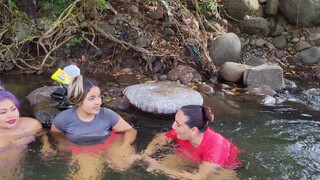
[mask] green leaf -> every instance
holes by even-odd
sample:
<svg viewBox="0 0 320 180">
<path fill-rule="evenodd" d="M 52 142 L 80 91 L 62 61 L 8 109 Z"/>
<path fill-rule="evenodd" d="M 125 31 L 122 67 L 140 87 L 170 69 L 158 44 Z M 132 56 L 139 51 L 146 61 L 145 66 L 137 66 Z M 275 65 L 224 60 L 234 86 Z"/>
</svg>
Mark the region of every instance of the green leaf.
<svg viewBox="0 0 320 180">
<path fill-rule="evenodd" d="M 17 8 L 16 4 L 12 1 L 11 1 L 8 6 L 10 10 L 11 9 L 12 11 L 13 8 Z"/>
<path fill-rule="evenodd" d="M 42 3 L 44 4 L 42 5 L 44 10 L 48 10 L 51 9 L 52 5 L 52 4 L 48 2 L 44 2 L 46 3 Z"/>
<path fill-rule="evenodd" d="M 105 9 L 109 9 L 110 7 L 109 2 L 108 2 L 105 0 L 96 0 L 98 9 L 101 10 Z"/>
<path fill-rule="evenodd" d="M 31 41 L 33 40 L 33 37 L 29 35 L 29 36 L 26 37 L 26 40 Z"/>
</svg>

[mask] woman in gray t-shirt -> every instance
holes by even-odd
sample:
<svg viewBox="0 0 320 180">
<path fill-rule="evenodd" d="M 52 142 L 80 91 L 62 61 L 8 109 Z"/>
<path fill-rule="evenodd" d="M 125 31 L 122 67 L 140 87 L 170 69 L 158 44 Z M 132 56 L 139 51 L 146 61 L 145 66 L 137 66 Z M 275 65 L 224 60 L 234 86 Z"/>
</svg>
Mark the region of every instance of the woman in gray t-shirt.
<svg viewBox="0 0 320 180">
<path fill-rule="evenodd" d="M 136 138 L 136 130 L 115 112 L 107 108 L 100 107 L 102 103 L 101 98 L 101 91 L 96 82 L 90 79 L 85 79 L 80 75 L 74 78 L 73 78 L 68 87 L 68 102 L 74 106 L 73 108 L 63 111 L 54 118 L 51 130 L 53 132 L 59 132 L 64 134 L 67 139 L 78 146 L 90 146 L 90 153 L 95 149 L 101 150 L 101 146 L 98 145 L 108 143 L 107 141 L 112 138 L 111 132 L 120 132 L 124 134 L 121 142 L 118 142 L 119 147 L 115 148 L 111 147 L 107 149 L 115 149 L 117 152 L 109 152 L 108 158 L 115 158 L 111 161 L 116 162 L 114 159 L 126 159 L 129 155 L 134 153 L 134 150 L 131 144 Z M 118 166 L 122 165 L 126 167 L 117 167 L 121 169 L 127 168 L 129 163 L 125 163 L 121 162 Z M 87 160 L 83 163 L 88 164 Z"/>
</svg>

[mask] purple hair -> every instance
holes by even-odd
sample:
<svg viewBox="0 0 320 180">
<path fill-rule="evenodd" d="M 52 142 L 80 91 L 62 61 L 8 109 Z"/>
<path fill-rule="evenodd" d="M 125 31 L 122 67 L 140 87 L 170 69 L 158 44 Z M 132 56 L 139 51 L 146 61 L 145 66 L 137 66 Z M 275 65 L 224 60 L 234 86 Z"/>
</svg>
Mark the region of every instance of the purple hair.
<svg viewBox="0 0 320 180">
<path fill-rule="evenodd" d="M 8 99 L 12 101 L 19 110 L 20 108 L 20 103 L 18 99 L 11 93 L 10 92 L 5 90 L 1 85 L 0 87 L 0 102 L 4 100 L 4 99 Z"/>
</svg>

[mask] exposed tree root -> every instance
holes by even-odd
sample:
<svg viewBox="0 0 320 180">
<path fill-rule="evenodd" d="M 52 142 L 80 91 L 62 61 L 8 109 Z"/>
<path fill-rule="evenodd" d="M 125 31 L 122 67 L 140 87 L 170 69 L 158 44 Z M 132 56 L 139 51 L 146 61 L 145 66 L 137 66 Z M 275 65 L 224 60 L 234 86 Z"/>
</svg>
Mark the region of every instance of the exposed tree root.
<svg viewBox="0 0 320 180">
<path fill-rule="evenodd" d="M 198 2 L 197 0 L 193 0 L 193 2 L 195 6 L 196 12 L 195 11 L 197 21 L 199 22 L 201 35 L 202 37 L 200 43 L 201 41 L 201 45 L 203 53 L 205 56 L 207 60 L 207 63 L 212 63 L 212 60 L 208 53 L 207 48 L 208 44 L 207 43 L 207 33 L 200 17 L 200 14 Z"/>
<path fill-rule="evenodd" d="M 141 58 L 146 61 L 146 69 L 152 70 L 152 57 L 158 57 L 163 62 L 167 61 L 168 57 L 174 58 L 175 62 L 179 61 L 184 63 L 197 64 L 194 60 L 189 60 L 192 58 L 186 58 L 185 48 L 187 44 L 186 40 L 189 38 L 199 40 L 199 50 L 204 58 L 201 62 L 202 68 L 209 68 L 208 71 L 216 68 L 212 62 L 212 60 L 207 50 L 208 44 L 208 36 L 202 21 L 200 14 L 197 0 L 193 0 L 195 11 L 193 15 L 182 3 L 173 1 L 172 4 L 177 7 L 175 11 L 173 9 L 170 13 L 171 22 L 154 21 L 139 11 L 138 16 L 149 24 L 142 29 L 131 19 L 127 19 L 121 16 L 120 20 L 126 23 L 133 29 L 140 32 L 148 37 L 151 41 L 152 49 L 146 49 L 135 45 L 110 34 L 99 27 L 97 23 L 97 19 L 90 21 L 86 20 L 88 24 L 86 29 L 81 29 L 79 25 L 75 23 L 79 12 L 81 13 L 79 6 L 83 5 L 87 1 L 76 0 L 66 8 L 47 30 L 40 33 L 35 33 L 31 35 L 19 42 L 14 41 L 7 45 L 0 44 L 0 61 L 7 62 L 12 61 L 15 65 L 21 69 L 28 69 L 32 71 L 42 70 L 45 67 L 50 67 L 55 64 L 56 59 L 53 55 L 65 44 L 75 37 L 80 37 L 89 45 L 97 50 L 101 49 L 97 43 L 98 36 L 120 45 L 126 50 L 132 50 L 139 53 Z M 176 37 L 172 38 L 172 46 L 180 46 L 180 48 L 165 49 L 159 42 L 162 34 L 149 32 L 158 28 L 163 29 L 168 26 L 173 28 L 177 33 Z M 32 43 L 36 45 L 39 57 L 41 52 L 45 54 L 40 62 L 36 61 L 30 53 L 28 48 L 27 52 L 22 52 L 22 48 L 28 43 Z M 191 21 L 200 26 L 187 25 L 180 16 L 181 8 Z M 0 32 L 0 40 L 6 33 L 10 31 L 10 25 L 3 28 Z M 108 8 L 114 15 L 118 14 L 116 6 L 109 5 Z M 148 9 L 150 1 L 138 1 Z M 14 48 L 15 52 L 11 52 Z M 25 55 L 28 59 L 24 59 Z M 0 70 L 3 70 L 4 65 Z"/>
</svg>

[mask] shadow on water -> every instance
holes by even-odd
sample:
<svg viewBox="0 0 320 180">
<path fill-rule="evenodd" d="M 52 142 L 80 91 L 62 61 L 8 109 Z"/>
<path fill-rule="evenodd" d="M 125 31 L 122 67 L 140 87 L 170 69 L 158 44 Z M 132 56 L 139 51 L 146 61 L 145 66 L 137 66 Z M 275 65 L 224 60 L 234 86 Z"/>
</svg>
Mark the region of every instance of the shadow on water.
<svg viewBox="0 0 320 180">
<path fill-rule="evenodd" d="M 302 84 L 297 85 L 300 89 L 289 92 L 290 99 L 279 105 L 266 106 L 253 102 L 240 101 L 236 102 L 220 96 L 205 97 L 205 105 L 210 106 L 215 114 L 215 122 L 210 126 L 215 130 L 231 140 L 242 149 L 242 153 L 240 157 L 243 162 L 244 166 L 236 171 L 241 179 L 319 179 L 320 175 L 320 114 L 318 110 L 312 107 L 315 105 L 303 98 L 311 93 L 315 98 L 315 104 L 319 98 L 319 89 L 314 92 L 307 91 L 317 86 L 309 86 Z M 24 173 L 25 179 L 37 179 L 41 178 L 56 179 L 63 179 L 67 176 L 68 162 L 71 156 L 67 154 L 58 154 L 60 155 L 45 161 L 39 157 L 40 151 L 42 144 L 39 139 L 31 144 L 30 144 L 26 158 L 26 162 L 24 168 Z M 157 133 L 169 131 L 174 118 L 175 117 L 171 116 L 161 118 L 154 116 L 147 115 L 133 108 L 130 108 L 124 111 L 116 111 L 138 130 L 137 139 L 134 144 L 139 152 L 143 150 Z M 8 77 L 2 76 L 2 83 L 6 89 L 14 93 L 18 98 L 24 102 L 25 96 L 33 90 L 44 85 L 53 85 L 50 76 L 42 75 L 44 76 L 10 76 Z M 171 179 L 166 176 L 159 174 L 155 175 L 145 171 L 143 167 L 139 166 L 135 166 L 129 170 L 122 172 L 111 170 L 106 164 L 100 179 Z M 110 81 L 115 82 L 113 78 L 99 77 L 98 82 Z M 23 115 L 31 115 L 31 110 L 26 108 Z"/>
</svg>

